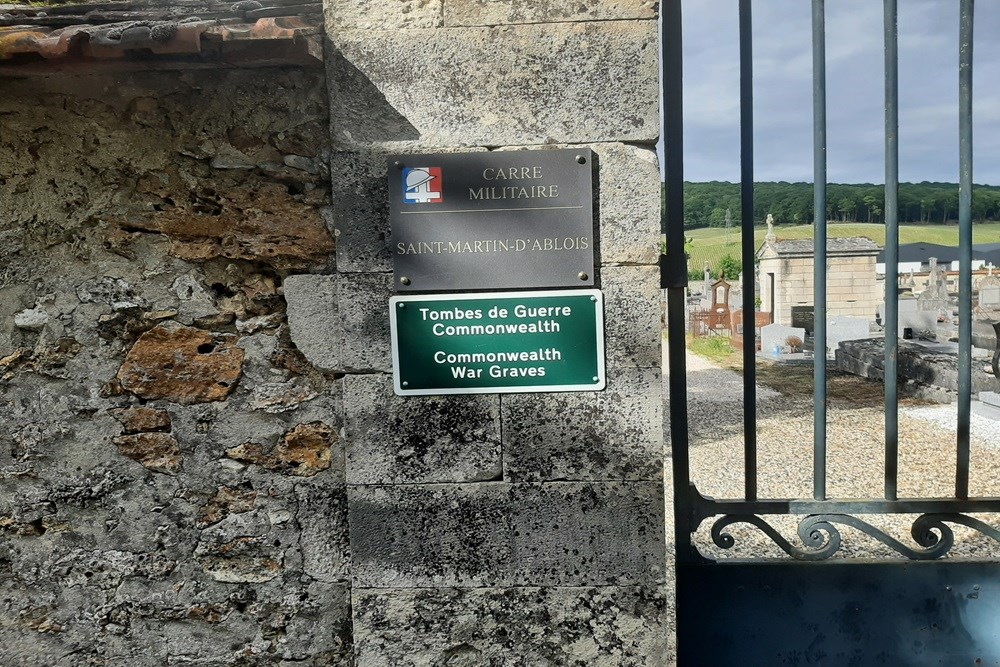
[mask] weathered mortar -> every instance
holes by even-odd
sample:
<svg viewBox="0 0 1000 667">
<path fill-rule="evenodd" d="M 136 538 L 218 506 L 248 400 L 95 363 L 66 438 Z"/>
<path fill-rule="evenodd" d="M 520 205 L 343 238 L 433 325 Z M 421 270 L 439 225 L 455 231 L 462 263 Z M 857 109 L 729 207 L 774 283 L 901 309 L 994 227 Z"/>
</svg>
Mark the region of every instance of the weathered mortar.
<svg viewBox="0 0 1000 667">
<path fill-rule="evenodd" d="M 345 665 L 351 662 L 351 622 L 340 381 L 306 364 L 288 338 L 281 285 L 290 272 L 332 267 L 333 241 L 329 230 L 328 105 L 323 72 L 298 68 L 46 77 L 0 83 L 0 423 L 0 665 Z"/>
</svg>

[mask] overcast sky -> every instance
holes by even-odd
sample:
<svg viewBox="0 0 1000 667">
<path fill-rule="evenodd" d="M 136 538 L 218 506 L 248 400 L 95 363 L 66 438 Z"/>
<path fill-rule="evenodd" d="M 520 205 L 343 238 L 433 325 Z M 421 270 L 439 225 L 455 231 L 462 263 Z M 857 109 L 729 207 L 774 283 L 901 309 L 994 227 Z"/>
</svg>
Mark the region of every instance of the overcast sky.
<svg viewBox="0 0 1000 667">
<path fill-rule="evenodd" d="M 900 181 L 958 181 L 958 0 L 899 0 Z M 759 0 L 754 3 L 755 181 L 812 181 L 811 4 L 808 0 Z M 828 181 L 833 182 L 884 182 L 884 65 L 882 2 L 875 0 L 827 0 Z M 687 0 L 684 4 L 685 180 L 739 180 L 739 81 L 737 0 Z M 975 6 L 974 95 L 974 182 L 1000 185 L 1000 0 L 983 0 Z"/>
</svg>

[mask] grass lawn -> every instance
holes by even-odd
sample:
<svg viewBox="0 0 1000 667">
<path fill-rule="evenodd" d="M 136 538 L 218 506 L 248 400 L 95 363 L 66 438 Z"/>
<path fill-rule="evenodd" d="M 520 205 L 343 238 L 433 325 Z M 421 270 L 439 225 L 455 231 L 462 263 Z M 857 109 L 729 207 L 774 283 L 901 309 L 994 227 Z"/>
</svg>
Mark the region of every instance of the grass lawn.
<svg viewBox="0 0 1000 667">
<path fill-rule="evenodd" d="M 692 239 L 690 265 L 693 270 L 698 270 L 707 260 L 714 271 L 720 259 L 728 254 L 738 259 L 740 254 L 740 229 L 734 226 L 727 235 L 725 228 L 703 228 L 686 230 L 685 235 Z M 958 225 L 900 225 L 900 244 L 921 242 L 953 246 L 958 246 Z M 858 236 L 870 238 L 881 246 L 885 244 L 885 227 L 881 224 L 849 223 L 832 223 L 828 224 L 828 236 L 833 237 L 847 237 Z M 1000 243 L 1000 223 L 983 223 L 973 225 L 973 242 L 977 244 Z M 778 226 L 774 230 L 779 239 L 812 239 L 813 229 L 812 225 Z M 766 226 L 760 226 L 755 229 L 755 249 L 762 244 L 766 233 Z"/>
</svg>

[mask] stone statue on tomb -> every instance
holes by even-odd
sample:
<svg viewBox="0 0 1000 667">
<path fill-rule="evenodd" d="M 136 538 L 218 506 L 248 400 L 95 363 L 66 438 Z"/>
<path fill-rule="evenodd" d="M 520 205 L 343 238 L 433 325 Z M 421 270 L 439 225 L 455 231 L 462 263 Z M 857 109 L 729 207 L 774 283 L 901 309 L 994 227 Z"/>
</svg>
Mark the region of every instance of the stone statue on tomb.
<svg viewBox="0 0 1000 667">
<path fill-rule="evenodd" d="M 771 243 L 776 242 L 776 236 L 774 230 L 774 219 L 772 214 L 768 213 L 765 220 L 767 227 L 767 233 L 765 238 L 766 242 Z"/>
</svg>

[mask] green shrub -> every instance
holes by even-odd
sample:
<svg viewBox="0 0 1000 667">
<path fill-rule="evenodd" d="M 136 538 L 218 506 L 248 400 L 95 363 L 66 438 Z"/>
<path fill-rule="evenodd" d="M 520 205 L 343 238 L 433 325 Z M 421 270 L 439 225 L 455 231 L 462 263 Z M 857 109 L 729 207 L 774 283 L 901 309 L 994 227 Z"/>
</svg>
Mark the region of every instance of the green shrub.
<svg viewBox="0 0 1000 667">
<path fill-rule="evenodd" d="M 718 265 L 720 276 L 731 282 L 738 280 L 739 276 L 742 271 L 742 261 L 729 254 L 725 254 L 719 261 Z"/>
</svg>

